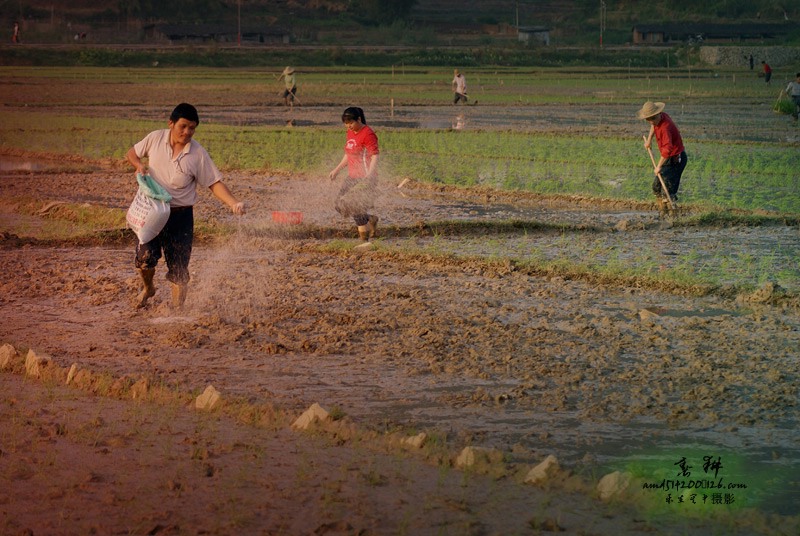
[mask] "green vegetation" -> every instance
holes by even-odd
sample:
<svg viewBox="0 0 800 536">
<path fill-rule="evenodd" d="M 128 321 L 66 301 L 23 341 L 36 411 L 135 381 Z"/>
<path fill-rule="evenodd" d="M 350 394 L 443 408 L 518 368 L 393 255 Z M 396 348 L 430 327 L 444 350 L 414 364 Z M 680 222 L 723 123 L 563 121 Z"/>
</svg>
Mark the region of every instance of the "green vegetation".
<svg viewBox="0 0 800 536">
<path fill-rule="evenodd" d="M 396 177 L 410 177 L 418 181 L 464 186 L 483 186 L 504 190 L 516 190 L 547 194 L 580 194 L 608 198 L 647 199 L 651 195 L 646 187 L 648 167 L 643 164 L 641 144 L 617 137 L 601 138 L 579 135 L 545 135 L 520 132 L 498 132 L 488 136 L 483 132 L 461 132 L 446 130 L 385 130 L 381 135 L 386 167 Z M 693 141 L 692 181 L 683 200 L 690 202 L 703 202 L 744 209 L 765 209 L 800 214 L 800 177 L 789 172 L 797 163 L 796 147 L 759 143 L 744 145 L 736 143 Z M 341 148 L 341 131 L 331 129 L 252 127 L 240 128 L 224 125 L 204 125 L 196 136 L 223 169 L 257 169 L 303 173 L 322 173 L 336 159 Z M 2 112 L 5 145 L 29 150 L 76 154 L 95 159 L 110 157 L 121 160 L 128 148 L 141 138 L 143 132 L 163 127 L 161 123 L 45 115 L 30 112 L 23 114 Z M 24 121 L 47 125 L 47 136 L 38 128 L 19 130 Z"/>
<path fill-rule="evenodd" d="M 9 228 L 13 233 L 40 240 L 64 240 L 126 228 L 125 211 L 119 209 L 100 207 L 86 204 L 50 203 L 43 206 L 35 201 L 16 199 L 17 212 L 28 217 L 17 218 Z"/>
<path fill-rule="evenodd" d="M 794 113 L 796 106 L 790 98 L 784 97 L 778 99 L 775 104 L 773 108 L 776 112 L 787 115 Z"/>
<path fill-rule="evenodd" d="M 522 129 L 488 132 L 473 130 L 380 128 L 385 168 L 391 178 L 409 177 L 417 181 L 462 186 L 474 186 L 548 194 L 576 194 L 619 199 L 649 199 L 649 168 L 640 141 L 614 133 L 583 132 L 579 129 L 547 133 L 528 132 Z M 796 144 L 743 140 L 741 136 L 758 137 L 757 126 L 716 122 L 717 133 L 701 118 L 679 121 L 690 150 L 690 180 L 682 191 L 682 202 L 711 204 L 731 208 L 800 214 L 800 176 L 796 173 L 797 151 Z M 340 155 L 342 134 L 340 126 L 287 129 L 280 127 L 204 123 L 196 136 L 223 169 L 253 169 L 311 174 L 324 172 Z M 34 108 L 26 112 L 0 111 L 0 147 L 78 155 L 93 159 L 122 159 L 128 148 L 150 130 L 164 127 L 163 122 L 36 112 Z M 500 105 L 522 99 L 544 106 L 550 103 L 588 104 L 598 100 L 597 91 L 623 95 L 627 86 L 642 87 L 644 80 L 590 78 L 509 72 L 499 76 L 508 83 L 486 96 Z M 303 98 L 361 94 L 376 101 L 412 92 L 412 88 L 434 83 L 431 73 L 408 74 L 402 83 L 392 83 L 385 73 L 365 72 L 352 76 L 346 84 L 330 73 L 309 73 Z M 747 95 L 751 88 L 726 85 L 712 79 L 697 80 L 689 98 L 683 81 L 661 79 L 656 82 L 658 94 L 682 96 L 694 102 Z M 199 82 L 215 94 L 236 86 L 246 95 L 248 83 L 261 92 L 261 85 L 231 75 L 214 81 L 205 73 Z M 103 75 L 102 83 L 116 88 L 134 74 L 121 70 L 90 71 L 91 76 Z M 123 96 L 112 90 L 97 92 L 114 105 Z M 412 97 L 422 102 L 437 98 L 432 88 Z M 153 76 L 149 70 L 135 72 L 140 84 L 148 84 Z M 28 73 L 37 76 L 64 76 L 70 70 L 56 70 L 60 75 L 45 70 Z M 497 79 L 486 73 L 473 77 L 479 85 L 483 77 Z M 740 129 L 739 136 L 730 135 L 730 128 Z"/>
<path fill-rule="evenodd" d="M 292 43 L 302 44 L 388 46 L 470 46 L 482 48 L 505 47 L 518 41 L 514 32 L 503 32 L 506 27 L 540 25 L 551 28 L 552 42 L 557 46 L 597 46 L 601 19 L 605 22 L 604 44 L 621 45 L 631 42 L 631 27 L 637 23 L 679 23 L 692 22 L 715 23 L 780 23 L 799 20 L 800 10 L 793 3 L 777 3 L 772 0 L 723 0 L 701 3 L 682 0 L 667 3 L 654 0 L 623 1 L 567 0 L 543 2 L 539 0 L 505 0 L 490 2 L 461 2 L 455 10 L 453 4 L 434 0 L 341 0 L 277 2 L 269 0 L 249 0 L 245 2 L 230 0 L 122 0 L 111 3 L 68 2 L 64 0 L 21 0 L 17 2 L 0 2 L 0 21 L 8 28 L 14 20 L 36 22 L 23 28 L 23 42 L 72 43 L 75 30 L 87 31 L 94 41 L 106 43 L 163 43 L 163 37 L 153 33 L 150 25 L 199 25 L 213 27 L 219 43 L 236 42 L 239 28 L 245 38 L 250 34 L 250 44 L 262 44 L 251 36 L 262 31 L 276 41 L 285 34 Z M 800 36 L 796 30 L 780 43 L 796 42 Z"/>
<path fill-rule="evenodd" d="M 199 44 L 188 44 L 184 46 L 141 48 L 74 47 L 56 48 L 24 47 L 2 49 L 1 56 L 3 65 L 31 66 L 146 67 L 157 63 L 161 68 L 176 67 L 245 67 L 299 65 L 321 67 L 389 67 L 394 65 L 440 66 L 448 68 L 453 65 L 470 66 L 496 65 L 509 67 L 520 66 L 552 67 L 597 65 L 611 67 L 666 67 L 669 50 L 651 49 L 611 50 L 595 48 L 572 50 L 546 47 L 532 48 L 513 42 L 491 47 L 476 44 L 455 49 L 435 44 L 417 43 L 420 47 L 383 50 L 348 50 L 335 42 L 329 46 L 312 49 L 290 47 L 266 50 Z M 673 65 L 686 55 L 692 51 L 683 51 L 681 58 L 675 55 Z M 385 30 L 369 30 L 373 32 L 386 34 Z M 422 35 L 420 41 L 427 41 Z"/>
<path fill-rule="evenodd" d="M 687 238 L 682 248 L 664 248 L 631 240 L 630 235 L 606 232 L 588 232 L 565 229 L 561 232 L 548 232 L 543 230 L 529 235 L 502 231 L 503 224 L 497 224 L 499 232 L 491 237 L 457 233 L 446 233 L 422 240 L 417 237 L 378 245 L 382 252 L 414 256 L 425 256 L 498 266 L 499 270 L 519 272 L 649 288 L 657 288 L 702 295 L 717 289 L 735 289 L 739 292 L 752 290 L 770 281 L 777 282 L 795 296 L 800 290 L 800 266 L 796 261 L 796 255 L 792 248 L 775 249 L 770 246 L 734 243 L 725 248 L 708 246 L 724 236 L 731 237 L 730 232 L 707 227 L 695 229 Z M 431 228 L 448 228 L 447 222 L 431 223 Z M 793 234 L 793 230 L 776 228 L 776 233 Z"/>
</svg>

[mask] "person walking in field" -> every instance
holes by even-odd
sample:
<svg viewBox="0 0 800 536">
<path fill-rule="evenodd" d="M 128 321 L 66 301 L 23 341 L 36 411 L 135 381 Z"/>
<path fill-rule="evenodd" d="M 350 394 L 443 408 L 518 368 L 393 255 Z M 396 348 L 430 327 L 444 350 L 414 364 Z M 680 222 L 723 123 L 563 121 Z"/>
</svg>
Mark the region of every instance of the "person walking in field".
<svg viewBox="0 0 800 536">
<path fill-rule="evenodd" d="M 283 79 L 285 88 L 282 95 L 286 106 L 293 106 L 297 90 L 295 72 L 294 68 L 288 65 L 283 71 L 278 80 Z"/>
<path fill-rule="evenodd" d="M 378 139 L 374 131 L 367 125 L 363 109 L 356 107 L 349 107 L 342 113 L 342 121 L 347 129 L 345 149 L 343 158 L 329 174 L 330 180 L 335 180 L 341 170 L 347 167 L 348 175 L 338 193 L 335 203 L 335 210 L 344 217 L 353 217 L 359 237 L 363 242 L 377 235 L 378 217 L 367 212 L 373 207 L 373 200 L 377 179 L 377 168 L 379 157 Z"/>
<path fill-rule="evenodd" d="M 762 60 L 762 62 L 761 60 L 763 70 L 763 74 L 765 81 L 766 84 L 770 84 L 770 82 L 772 74 L 772 69 L 769 64 Z"/>
<path fill-rule="evenodd" d="M 242 215 L 246 212 L 244 203 L 237 200 L 222 181 L 222 175 L 204 148 L 192 138 L 199 123 L 199 117 L 195 107 L 184 102 L 175 107 L 170 116 L 167 129 L 153 131 L 128 150 L 126 158 L 139 174 L 148 174 L 172 196 L 169 218 L 165 226 L 155 238 L 144 244 L 137 244 L 135 254 L 135 266 L 142 281 L 143 288 L 136 300 L 136 308 L 144 307 L 149 299 L 156 294 L 153 280 L 156 266 L 163 252 L 167 268 L 166 279 L 172 283 L 172 306 L 179 309 L 184 304 L 189 278 L 188 268 L 193 244 L 193 205 L 198 201 L 197 186 L 208 187 L 214 195 L 237 215 Z M 144 157 L 148 159 L 147 165 L 143 161 Z"/>
<path fill-rule="evenodd" d="M 454 71 L 454 77 L 451 84 L 454 95 L 453 104 L 457 104 L 462 101 L 466 104 L 468 100 L 467 93 L 467 85 L 466 80 L 462 73 L 457 68 Z"/>
<path fill-rule="evenodd" d="M 681 135 L 677 127 L 669 115 L 663 111 L 665 107 L 665 103 L 647 101 L 638 112 L 638 118 L 647 121 L 650 126 L 649 132 L 644 142 L 645 147 L 649 152 L 654 135 L 656 139 L 660 155 L 654 170 L 656 176 L 652 184 L 652 190 L 658 199 L 660 211 L 665 211 L 666 207 L 670 206 L 670 200 L 666 198 L 658 176 L 660 174 L 664 181 L 667 190 L 673 201 L 677 200 L 677 195 L 682 175 L 687 163 L 687 157 Z"/>
<path fill-rule="evenodd" d="M 14 22 L 13 28 L 12 39 L 12 43 L 16 44 L 20 43 L 20 29 L 19 24 L 18 22 Z"/>
<path fill-rule="evenodd" d="M 798 72 L 794 81 L 789 82 L 789 83 L 784 91 L 791 98 L 794 105 L 794 109 L 792 115 L 793 119 L 797 121 L 800 114 L 800 72 Z"/>
</svg>

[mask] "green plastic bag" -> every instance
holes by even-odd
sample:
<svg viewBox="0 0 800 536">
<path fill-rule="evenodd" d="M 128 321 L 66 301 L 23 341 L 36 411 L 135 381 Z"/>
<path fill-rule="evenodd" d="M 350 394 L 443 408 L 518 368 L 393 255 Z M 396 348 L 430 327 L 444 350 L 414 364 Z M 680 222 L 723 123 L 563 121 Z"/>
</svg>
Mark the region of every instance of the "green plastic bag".
<svg viewBox="0 0 800 536">
<path fill-rule="evenodd" d="M 139 187 L 143 194 L 153 199 L 154 199 L 166 202 L 171 202 L 171 195 L 149 175 L 143 175 L 137 172 L 136 176 Z"/>
</svg>

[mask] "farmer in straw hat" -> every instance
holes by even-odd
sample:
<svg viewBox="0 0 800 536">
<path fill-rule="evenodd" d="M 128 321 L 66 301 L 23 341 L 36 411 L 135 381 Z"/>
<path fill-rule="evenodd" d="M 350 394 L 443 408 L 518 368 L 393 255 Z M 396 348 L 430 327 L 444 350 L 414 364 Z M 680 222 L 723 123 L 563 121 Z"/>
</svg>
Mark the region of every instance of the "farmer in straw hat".
<svg viewBox="0 0 800 536">
<path fill-rule="evenodd" d="M 172 306 L 179 309 L 185 301 L 189 275 L 188 267 L 192 250 L 194 222 L 193 217 L 193 206 L 198 200 L 197 185 L 206 187 L 237 216 L 245 214 L 245 204 L 237 200 L 222 181 L 222 176 L 205 149 L 192 138 L 199 121 L 197 110 L 189 103 L 181 103 L 175 107 L 170 116 L 167 129 L 153 131 L 129 149 L 126 159 L 142 175 L 148 174 L 171 195 L 169 220 L 159 234 L 149 242 L 136 245 L 135 266 L 143 283 L 142 290 L 136 300 L 136 308 L 144 307 L 149 299 L 155 295 L 153 280 L 157 263 L 163 252 L 168 270 L 165 278 L 172 283 Z M 141 161 L 146 157 L 148 162 Z"/>
<path fill-rule="evenodd" d="M 278 80 L 279 81 L 283 78 L 285 88 L 282 95 L 287 106 L 293 105 L 297 90 L 295 74 L 295 71 L 293 67 L 287 66 L 283 71 Z"/>
<path fill-rule="evenodd" d="M 673 201 L 676 200 L 682 174 L 687 163 L 687 157 L 679 130 L 669 115 L 663 112 L 665 103 L 647 101 L 638 112 L 638 118 L 647 121 L 650 125 L 649 133 L 644 142 L 645 148 L 649 151 L 654 134 L 656 139 L 660 155 L 654 170 L 656 177 L 652 185 L 652 190 L 657 197 L 661 210 L 670 205 L 670 201 L 665 198 L 658 176 L 660 174 Z"/>
</svg>

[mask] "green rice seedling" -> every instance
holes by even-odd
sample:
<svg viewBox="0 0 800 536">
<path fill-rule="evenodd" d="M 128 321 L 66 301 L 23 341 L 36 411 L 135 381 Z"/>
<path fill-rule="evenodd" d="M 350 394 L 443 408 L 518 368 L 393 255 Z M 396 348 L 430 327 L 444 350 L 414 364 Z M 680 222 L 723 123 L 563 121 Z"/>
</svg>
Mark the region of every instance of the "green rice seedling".
<svg viewBox="0 0 800 536">
<path fill-rule="evenodd" d="M 773 111 L 780 114 L 789 115 L 794 113 L 796 108 L 794 102 L 790 99 L 783 96 L 778 99 L 773 107 Z"/>
<path fill-rule="evenodd" d="M 548 106 L 592 104 L 598 119 L 582 117 L 576 127 L 545 134 L 520 128 L 487 132 L 381 128 L 380 136 L 386 170 L 421 181 L 465 186 L 484 185 L 500 189 L 642 200 L 649 198 L 650 166 L 636 137 L 607 131 L 585 132 L 584 127 L 600 126 L 630 112 L 633 125 L 635 107 L 655 94 L 670 103 L 670 112 L 680 124 L 690 157 L 681 197 L 683 203 L 707 202 L 726 207 L 800 213 L 800 178 L 796 173 L 796 146 L 776 139 L 769 118 L 733 114 L 717 117 L 712 125 L 697 106 L 709 99 L 752 101 L 765 98 L 762 86 L 730 83 L 734 73 L 700 70 L 556 68 L 474 68 L 470 74 L 490 114 L 506 105 Z M 114 117 L 83 117 L 68 111 L 73 106 L 144 106 L 151 94 L 174 94 L 176 79 L 189 80 L 203 99 L 239 108 L 263 102 L 264 85 L 270 82 L 263 69 L 178 68 L 172 78 L 145 68 L 53 67 L 0 67 L 0 73 L 14 83 L 0 88 L 0 97 L 7 106 L 0 113 L 0 147 L 53 153 L 78 154 L 91 159 L 122 159 L 128 148 L 150 130 L 164 127 L 166 122 Z M 244 126 L 240 115 L 227 124 L 206 120 L 196 136 L 223 169 L 250 169 L 317 173 L 341 155 L 342 128 L 334 116 L 330 125 L 292 129 Z M 303 79 L 304 100 L 363 99 L 365 105 L 384 106 L 392 99 L 398 104 L 438 105 L 449 97 L 449 70 L 438 67 L 405 67 L 394 70 L 390 67 L 347 67 L 350 82 L 343 82 L 341 69 L 309 68 Z M 47 113 L 31 108 L 20 111 L 31 89 L 45 84 L 55 88 Z M 72 90 L 76 80 L 93 82 Z M 691 90 L 685 86 L 689 75 Z"/>
</svg>

